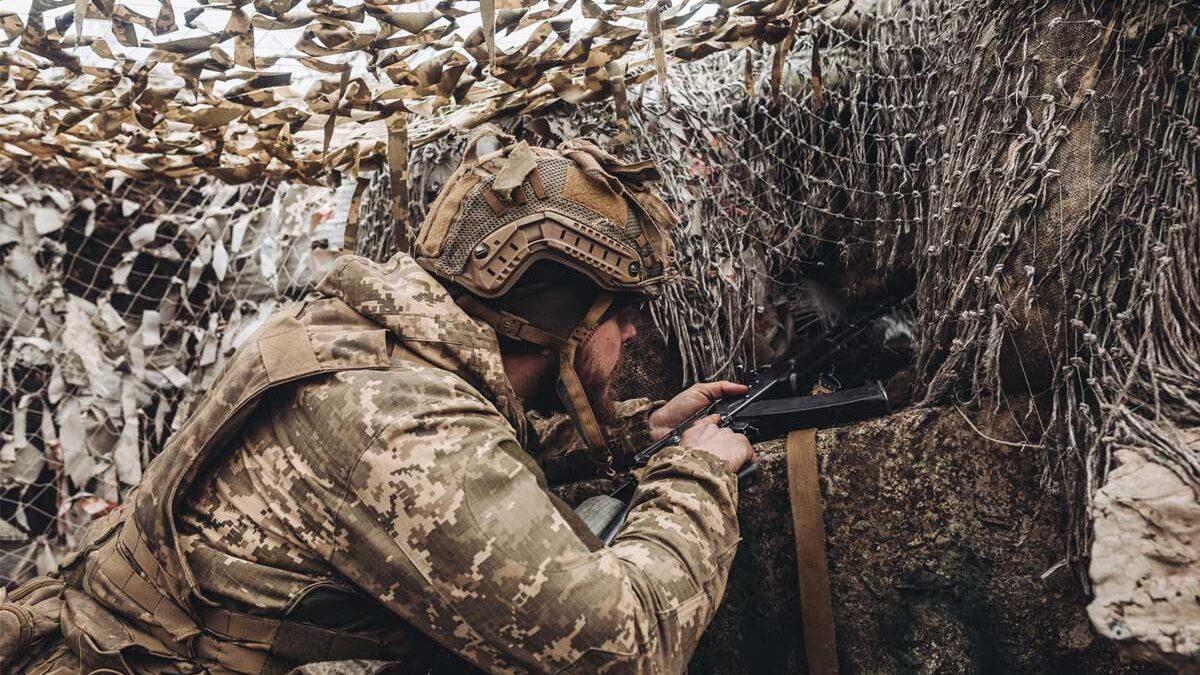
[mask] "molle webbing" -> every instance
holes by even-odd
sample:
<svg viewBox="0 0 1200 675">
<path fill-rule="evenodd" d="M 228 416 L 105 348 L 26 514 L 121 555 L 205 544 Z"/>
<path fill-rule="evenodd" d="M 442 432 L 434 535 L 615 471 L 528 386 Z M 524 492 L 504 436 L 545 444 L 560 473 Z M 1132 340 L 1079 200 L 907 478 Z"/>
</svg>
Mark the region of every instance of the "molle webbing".
<svg viewBox="0 0 1200 675">
<path fill-rule="evenodd" d="M 381 639 L 287 620 L 253 616 L 216 607 L 202 598 L 174 531 L 174 498 L 186 494 L 199 469 L 226 445 L 267 390 L 320 373 L 391 366 L 385 340 L 363 339 L 361 332 L 313 333 L 303 319 L 304 303 L 272 317 L 256 336 L 240 349 L 205 400 L 148 471 L 128 510 L 130 516 L 116 525 L 120 535 L 107 538 L 70 573 L 67 595 L 82 595 L 69 617 L 64 613 L 63 632 L 87 666 L 124 670 L 121 661 L 149 653 L 152 658 L 175 659 L 182 666 L 200 665 L 250 675 L 284 673 L 301 663 L 320 660 L 372 658 L 381 655 L 386 645 Z"/>
<path fill-rule="evenodd" d="M 95 598 L 113 598 L 114 593 L 120 594 L 120 599 L 133 603 L 146 615 L 153 617 L 154 622 L 165 632 L 164 639 L 182 644 L 201 631 L 190 614 L 162 590 L 167 574 L 144 541 L 135 520 L 131 519 L 123 525 L 118 539 L 111 541 L 97 552 L 97 561 L 93 566 L 94 573 L 83 577 L 83 589 Z"/>
<path fill-rule="evenodd" d="M 202 660 L 216 663 L 229 670 L 246 675 L 263 675 L 287 672 L 297 664 L 318 661 L 372 658 L 383 654 L 387 645 L 380 639 L 287 620 L 254 616 L 217 607 L 203 606 L 195 610 L 185 610 L 162 592 L 156 582 L 167 574 L 150 551 L 135 523 L 131 520 L 124 527 L 118 540 L 94 571 L 158 622 L 166 634 L 151 640 L 149 634 L 138 636 L 138 631 L 129 631 L 135 643 L 151 651 L 160 652 L 166 649 L 187 661 L 193 653 Z"/>
<path fill-rule="evenodd" d="M 220 608 L 206 608 L 198 611 L 206 629 L 196 640 L 197 654 L 203 657 L 211 653 L 214 660 L 231 670 L 248 675 L 273 675 L 287 672 L 297 665 L 315 662 L 378 658 L 384 654 L 387 645 L 379 639 L 291 621 L 271 619 L 238 613 Z"/>
</svg>

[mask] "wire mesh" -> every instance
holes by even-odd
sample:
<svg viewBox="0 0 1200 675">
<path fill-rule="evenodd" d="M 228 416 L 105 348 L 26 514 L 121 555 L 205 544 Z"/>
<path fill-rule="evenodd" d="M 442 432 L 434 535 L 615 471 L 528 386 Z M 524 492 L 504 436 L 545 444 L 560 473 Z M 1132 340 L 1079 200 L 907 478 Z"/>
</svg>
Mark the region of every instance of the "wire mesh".
<svg viewBox="0 0 1200 675">
<path fill-rule="evenodd" d="M 332 190 L 257 183 L 234 187 L 208 182 L 143 182 L 103 180 L 29 166 L 11 169 L 0 180 L 0 197 L 9 203 L 0 222 L 0 360 L 4 376 L 0 394 L 0 427 L 4 432 L 0 460 L 0 584 L 53 568 L 89 521 L 114 507 L 140 479 L 141 471 L 179 425 L 241 339 L 272 310 L 312 285 L 316 252 L 329 245 Z"/>
</svg>

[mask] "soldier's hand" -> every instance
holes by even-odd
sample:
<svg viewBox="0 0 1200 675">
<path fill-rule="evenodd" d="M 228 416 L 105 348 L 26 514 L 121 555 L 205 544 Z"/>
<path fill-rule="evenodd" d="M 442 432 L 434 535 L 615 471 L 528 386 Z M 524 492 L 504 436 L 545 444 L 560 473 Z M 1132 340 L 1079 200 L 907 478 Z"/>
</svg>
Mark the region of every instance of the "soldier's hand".
<svg viewBox="0 0 1200 675">
<path fill-rule="evenodd" d="M 749 461 L 754 459 L 754 448 L 746 437 L 727 428 L 717 427 L 720 415 L 713 415 L 699 419 L 681 435 L 680 446 L 705 451 L 725 461 L 732 472 L 736 473 Z"/>
<path fill-rule="evenodd" d="M 650 415 L 648 419 L 651 440 L 657 441 L 665 437 L 681 423 L 716 399 L 744 394 L 748 388 L 742 384 L 726 381 L 696 383 L 680 393 Z"/>
</svg>

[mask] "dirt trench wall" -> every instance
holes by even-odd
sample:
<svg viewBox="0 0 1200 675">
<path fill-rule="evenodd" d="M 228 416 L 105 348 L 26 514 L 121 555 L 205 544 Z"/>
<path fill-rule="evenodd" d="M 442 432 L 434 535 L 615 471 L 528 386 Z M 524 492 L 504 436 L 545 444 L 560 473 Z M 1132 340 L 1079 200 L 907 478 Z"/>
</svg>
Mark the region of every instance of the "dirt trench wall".
<svg viewBox="0 0 1200 675">
<path fill-rule="evenodd" d="M 1113 646 L 1092 634 L 1085 611 L 1086 597 L 1066 565 L 1057 498 L 1043 476 L 1036 441 L 1022 438 L 1015 418 L 1026 410 L 969 412 L 969 421 L 956 408 L 911 410 L 819 434 L 818 439 L 834 611 L 840 662 L 844 673 L 1055 673 L 1151 673 L 1157 670 L 1119 663 Z M 725 601 L 696 656 L 690 673 L 805 672 L 783 441 L 759 447 L 766 479 L 742 496 L 742 540 Z M 1027 445 L 1007 445 L 983 440 L 971 424 L 990 437 Z"/>
<path fill-rule="evenodd" d="M 818 434 L 834 613 L 842 672 L 848 674 L 1148 674 L 1168 671 L 1120 662 L 1112 645 L 1092 633 L 1085 610 L 1086 599 L 1076 578 L 1062 562 L 1066 551 L 1059 521 L 1059 502 L 1042 473 L 1038 447 L 1000 444 L 983 440 L 970 424 L 991 438 L 1036 445 L 1037 439 L 1022 439 L 1014 417 L 1026 411 L 968 412 L 970 425 L 954 407 L 912 410 Z M 783 441 L 759 445 L 764 480 L 741 496 L 742 539 L 724 602 L 691 663 L 691 675 L 805 673 Z M 581 498 L 582 493 L 567 494 L 569 502 Z"/>
</svg>

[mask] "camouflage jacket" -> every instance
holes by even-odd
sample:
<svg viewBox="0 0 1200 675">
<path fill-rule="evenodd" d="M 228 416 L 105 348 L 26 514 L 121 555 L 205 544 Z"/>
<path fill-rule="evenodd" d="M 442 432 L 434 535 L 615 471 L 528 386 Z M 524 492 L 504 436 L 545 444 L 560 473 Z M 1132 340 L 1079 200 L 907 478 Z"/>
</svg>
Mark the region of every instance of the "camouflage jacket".
<svg viewBox="0 0 1200 675">
<path fill-rule="evenodd" d="M 80 667 L 182 673 L 199 666 L 212 672 L 269 673 L 314 661 L 369 658 L 414 663 L 426 661 L 435 642 L 487 672 L 681 672 L 720 600 L 738 538 L 735 479 L 719 460 L 703 452 L 671 447 L 647 466 L 627 525 L 612 547 L 603 548 L 571 510 L 547 492 L 543 472 L 524 449 L 529 425 L 503 371 L 494 331 L 460 311 L 440 284 L 402 254 L 383 266 L 350 255 L 340 260 L 313 297 L 273 319 L 242 348 L 188 422 L 151 466 L 133 501 L 89 534 L 89 545 L 68 565 L 62 629 L 68 645 L 83 645 Z"/>
</svg>

